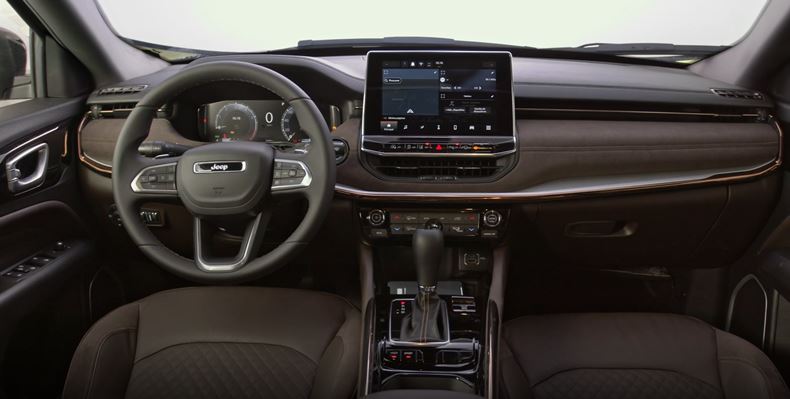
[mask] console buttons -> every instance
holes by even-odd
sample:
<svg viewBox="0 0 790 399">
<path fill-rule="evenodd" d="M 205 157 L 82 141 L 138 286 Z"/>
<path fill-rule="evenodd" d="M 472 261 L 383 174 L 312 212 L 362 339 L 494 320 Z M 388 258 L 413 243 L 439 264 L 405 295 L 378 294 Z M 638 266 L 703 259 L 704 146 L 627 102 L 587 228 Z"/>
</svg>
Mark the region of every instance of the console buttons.
<svg viewBox="0 0 790 399">
<path fill-rule="evenodd" d="M 464 226 L 458 225 L 448 225 L 448 232 L 452 235 L 463 235 L 464 233 Z"/>
<path fill-rule="evenodd" d="M 494 239 L 498 238 L 499 234 L 497 230 L 482 230 L 481 233 L 481 237 L 484 238 Z"/>
<path fill-rule="evenodd" d="M 385 354 L 385 359 L 389 362 L 393 363 L 400 362 L 401 358 L 401 352 L 398 350 L 387 350 Z"/>
<path fill-rule="evenodd" d="M 422 355 L 421 351 L 409 350 L 403 350 L 401 356 L 402 362 L 405 364 L 420 362 L 422 362 Z"/>
<path fill-rule="evenodd" d="M 499 226 L 502 219 L 502 215 L 498 212 L 494 210 L 487 210 L 483 215 L 483 222 L 485 226 L 493 228 Z"/>
<path fill-rule="evenodd" d="M 474 297 L 466 297 L 456 296 L 451 298 L 451 307 L 453 312 L 460 313 L 476 313 L 476 305 Z"/>
<path fill-rule="evenodd" d="M 425 224 L 425 228 L 431 230 L 442 230 L 443 226 L 441 222 L 437 220 L 430 220 Z"/>
<path fill-rule="evenodd" d="M 384 224 L 386 220 L 386 216 L 383 210 L 378 209 L 374 209 L 369 212 L 367 218 L 370 225 L 375 226 L 380 226 Z"/>
<path fill-rule="evenodd" d="M 390 228 L 390 232 L 394 235 L 405 234 L 404 226 L 402 225 L 391 225 Z"/>
<path fill-rule="evenodd" d="M 374 238 L 387 238 L 388 236 L 388 232 L 386 229 L 382 228 L 372 228 L 374 229 L 370 229 L 370 231 L 369 235 Z"/>
<path fill-rule="evenodd" d="M 408 234 L 413 234 L 415 231 L 423 227 L 420 225 L 411 224 L 409 225 L 404 225 L 404 232 Z"/>
</svg>

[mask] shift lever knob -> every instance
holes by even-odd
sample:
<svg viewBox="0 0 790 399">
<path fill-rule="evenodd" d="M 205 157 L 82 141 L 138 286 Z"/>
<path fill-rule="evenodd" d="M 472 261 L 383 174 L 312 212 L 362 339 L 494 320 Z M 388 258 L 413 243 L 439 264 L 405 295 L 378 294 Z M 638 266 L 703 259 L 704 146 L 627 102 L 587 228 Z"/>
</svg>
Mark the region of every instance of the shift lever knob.
<svg viewBox="0 0 790 399">
<path fill-rule="evenodd" d="M 414 255 L 418 286 L 422 289 L 436 286 L 437 282 L 437 275 L 444 251 L 444 245 L 443 234 L 441 230 L 431 229 L 419 229 L 414 232 L 412 244 Z"/>
</svg>

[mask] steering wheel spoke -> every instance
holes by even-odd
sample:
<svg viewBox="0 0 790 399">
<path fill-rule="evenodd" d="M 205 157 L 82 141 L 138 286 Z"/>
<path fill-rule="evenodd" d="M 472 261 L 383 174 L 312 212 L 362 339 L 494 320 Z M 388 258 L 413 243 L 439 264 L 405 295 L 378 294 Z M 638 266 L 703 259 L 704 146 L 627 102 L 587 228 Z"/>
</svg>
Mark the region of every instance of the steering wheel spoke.
<svg viewBox="0 0 790 399">
<path fill-rule="evenodd" d="M 194 243 L 195 263 L 199 269 L 208 272 L 231 272 L 241 268 L 256 257 L 262 243 L 266 227 L 271 217 L 271 211 L 265 211 L 258 214 L 246 223 L 239 250 L 234 257 L 215 257 L 211 255 L 210 244 L 214 231 L 208 222 L 198 217 L 194 218 Z"/>
</svg>

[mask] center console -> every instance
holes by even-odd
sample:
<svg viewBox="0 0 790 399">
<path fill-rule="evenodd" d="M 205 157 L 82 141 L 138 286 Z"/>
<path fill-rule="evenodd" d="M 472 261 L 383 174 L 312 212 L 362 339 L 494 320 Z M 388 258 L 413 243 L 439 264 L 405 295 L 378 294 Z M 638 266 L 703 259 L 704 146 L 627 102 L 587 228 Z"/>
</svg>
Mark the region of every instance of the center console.
<svg viewBox="0 0 790 399">
<path fill-rule="evenodd" d="M 403 389 L 441 389 L 480 395 L 490 395 L 491 367 L 495 350 L 490 346 L 497 336 L 499 311 L 490 296 L 497 285 L 494 270 L 504 262 L 501 255 L 511 211 L 507 206 L 475 206 L 451 207 L 440 204 L 357 203 L 355 207 L 364 244 L 362 252 L 363 278 L 371 281 L 366 303 L 367 359 L 363 373 L 362 394 Z M 411 52 L 382 51 L 369 53 L 360 148 L 362 164 L 383 180 L 408 180 L 420 184 L 487 181 L 496 179 L 512 165 L 517 156 L 510 53 L 501 52 Z"/>
<path fill-rule="evenodd" d="M 511 167 L 517 150 L 512 83 L 511 55 L 506 52 L 417 52 L 376 51 L 369 52 L 361 137 L 362 162 L 375 174 L 386 179 L 409 179 L 423 182 L 495 179 Z"/>
</svg>

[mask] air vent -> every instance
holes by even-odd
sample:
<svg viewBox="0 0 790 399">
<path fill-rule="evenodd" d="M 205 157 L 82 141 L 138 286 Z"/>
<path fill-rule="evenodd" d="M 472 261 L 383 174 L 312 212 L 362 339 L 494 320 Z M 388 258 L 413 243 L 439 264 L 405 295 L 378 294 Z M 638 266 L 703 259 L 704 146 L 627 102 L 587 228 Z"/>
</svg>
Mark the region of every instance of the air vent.
<svg viewBox="0 0 790 399">
<path fill-rule="evenodd" d="M 128 94 L 137 93 L 142 91 L 148 87 L 147 85 L 134 85 L 132 86 L 124 86 L 104 88 L 98 91 L 98 95 L 124 94 Z"/>
<path fill-rule="evenodd" d="M 491 178 L 504 169 L 507 164 L 506 160 L 502 158 L 497 159 L 491 158 L 446 158 L 442 157 L 428 158 L 414 158 L 370 157 L 371 166 L 382 175 L 393 178 L 410 179 L 428 181 L 452 181 L 464 179 L 482 179 Z"/>
<path fill-rule="evenodd" d="M 712 88 L 711 91 L 716 94 L 723 97 L 732 98 L 736 98 L 752 100 L 763 100 L 764 98 L 762 94 L 758 92 L 749 90 L 739 89 L 724 89 Z"/>
<path fill-rule="evenodd" d="M 115 118 L 125 118 L 129 115 L 136 105 L 136 103 L 131 102 L 129 103 L 116 103 L 94 104 L 89 107 L 93 118 L 100 118 L 104 117 Z M 170 108 L 167 104 L 157 110 L 157 117 L 168 117 Z"/>
</svg>

